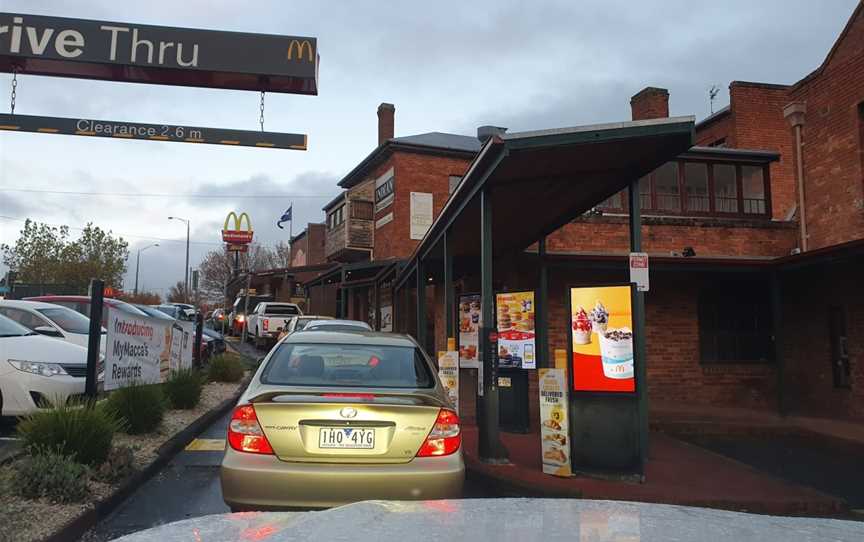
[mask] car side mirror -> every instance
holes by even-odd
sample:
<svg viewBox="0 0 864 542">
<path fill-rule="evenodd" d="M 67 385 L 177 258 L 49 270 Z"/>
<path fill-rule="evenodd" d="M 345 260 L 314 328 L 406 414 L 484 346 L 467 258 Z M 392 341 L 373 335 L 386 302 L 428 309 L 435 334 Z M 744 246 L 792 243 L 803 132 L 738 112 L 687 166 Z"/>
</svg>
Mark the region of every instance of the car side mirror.
<svg viewBox="0 0 864 542">
<path fill-rule="evenodd" d="M 33 331 L 41 335 L 53 337 L 63 337 L 62 333 L 50 326 L 36 326 Z"/>
</svg>

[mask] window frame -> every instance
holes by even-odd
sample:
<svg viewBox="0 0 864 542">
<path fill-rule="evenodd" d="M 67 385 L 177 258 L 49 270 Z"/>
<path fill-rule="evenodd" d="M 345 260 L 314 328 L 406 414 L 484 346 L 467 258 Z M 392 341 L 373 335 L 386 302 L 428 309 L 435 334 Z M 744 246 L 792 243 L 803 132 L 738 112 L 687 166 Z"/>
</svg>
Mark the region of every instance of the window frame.
<svg viewBox="0 0 864 542">
<path fill-rule="evenodd" d="M 679 210 L 658 209 L 655 175 L 662 165 L 642 178 L 640 184 L 640 191 L 642 182 L 647 182 L 649 190 L 646 198 L 640 193 L 640 202 L 647 198 L 649 206 L 641 205 L 641 212 L 646 216 L 716 217 L 723 218 L 738 218 L 768 220 L 772 218 L 770 165 L 766 163 L 756 163 L 701 159 L 680 158 L 672 161 L 677 163 Z M 717 211 L 715 201 L 714 165 L 734 165 L 737 195 L 736 212 Z M 705 165 L 707 178 L 708 211 L 690 210 L 687 205 L 686 186 L 686 165 L 689 163 Z M 765 213 L 744 213 L 743 190 L 743 165 L 762 168 L 763 193 Z M 628 200 L 625 189 L 607 198 L 596 208 L 606 211 L 628 213 Z M 617 200 L 617 207 L 604 205 L 611 200 Z"/>
<path fill-rule="evenodd" d="M 347 202 L 343 202 L 334 208 L 327 216 L 328 225 L 328 229 L 333 230 L 345 223 L 344 209 Z"/>
<path fill-rule="evenodd" d="M 773 341 L 775 341 L 773 325 L 770 295 L 767 288 L 761 283 L 752 282 L 718 281 L 702 289 L 698 294 L 696 311 L 699 364 L 704 367 L 733 365 L 768 366 L 775 364 L 776 359 Z M 734 320 L 730 329 L 722 329 L 716 324 L 713 329 L 709 329 L 709 323 L 704 320 L 708 309 L 715 315 L 724 309 L 724 305 L 740 305 L 740 299 L 756 299 L 762 301 L 757 305 L 754 301 L 753 306 L 761 308 L 756 314 L 757 318 L 761 314 L 765 323 L 764 327 L 758 327 L 751 333 L 742 330 L 741 319 Z M 741 347 L 739 341 L 734 345 L 738 355 L 730 359 L 724 359 L 720 356 L 721 348 L 717 340 L 732 333 L 736 339 L 764 340 L 765 358 L 749 358 L 741 355 Z M 710 359 L 706 358 L 706 349 L 705 340 L 714 340 L 714 358 Z M 731 315 L 747 314 L 748 311 L 730 310 Z M 729 292 L 735 292 L 732 296 Z"/>
</svg>

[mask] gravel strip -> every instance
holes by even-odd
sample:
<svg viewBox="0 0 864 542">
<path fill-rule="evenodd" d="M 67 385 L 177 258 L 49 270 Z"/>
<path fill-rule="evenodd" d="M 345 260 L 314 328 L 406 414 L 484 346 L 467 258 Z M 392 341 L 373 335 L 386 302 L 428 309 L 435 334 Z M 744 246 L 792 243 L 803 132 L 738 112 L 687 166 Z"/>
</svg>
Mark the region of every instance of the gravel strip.
<svg viewBox="0 0 864 542">
<path fill-rule="evenodd" d="M 71 504 L 54 504 L 42 499 L 33 501 L 16 496 L 10 482 L 13 463 L 0 467 L 0 542 L 36 542 L 46 538 L 66 523 L 93 508 L 95 503 L 109 495 L 120 486 L 121 482 L 109 484 L 91 480 L 89 484 L 91 495 L 86 502 Z M 129 446 L 135 453 L 135 468 L 141 470 L 156 459 L 158 450 L 161 445 L 188 426 L 195 420 L 234 394 L 239 386 L 235 383 L 214 383 L 205 385 L 199 406 L 191 410 L 168 410 L 162 423 L 155 433 L 144 435 L 115 434 L 113 446 Z"/>
</svg>

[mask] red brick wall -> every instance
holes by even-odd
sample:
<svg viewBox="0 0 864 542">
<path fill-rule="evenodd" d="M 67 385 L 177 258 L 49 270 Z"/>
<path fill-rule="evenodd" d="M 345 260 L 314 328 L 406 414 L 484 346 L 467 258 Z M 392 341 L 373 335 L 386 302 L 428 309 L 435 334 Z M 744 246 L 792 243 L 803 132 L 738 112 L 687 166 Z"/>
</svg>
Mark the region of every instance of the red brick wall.
<svg viewBox="0 0 864 542">
<path fill-rule="evenodd" d="M 316 265 L 326 262 L 324 251 L 326 234 L 326 226 L 323 224 L 317 224 L 311 223 L 307 225 L 306 245 L 306 265 Z"/>
<path fill-rule="evenodd" d="M 804 154 L 806 214 L 809 239 L 808 248 L 814 249 L 864 237 L 864 166 L 862 154 L 861 122 L 859 108 L 864 101 L 864 12 L 863 9 L 838 46 L 835 53 L 823 70 L 793 89 L 789 101 L 804 101 L 807 107 L 804 129 Z"/>
<path fill-rule="evenodd" d="M 797 198 L 795 175 L 794 144 L 789 125 L 783 115 L 783 107 L 789 103 L 789 87 L 782 85 L 773 85 L 735 81 L 730 84 L 730 100 L 735 146 L 739 148 L 777 151 L 781 154 L 779 162 L 772 163 L 770 167 L 772 209 L 774 219 L 783 220 L 796 204 Z"/>
<path fill-rule="evenodd" d="M 655 87 L 646 87 L 631 98 L 631 114 L 633 120 L 640 120 L 660 118 L 665 118 L 669 117 L 669 95 L 668 90 Z"/>
<path fill-rule="evenodd" d="M 797 231 L 793 223 L 726 221 L 714 219 L 686 219 L 645 217 L 642 226 L 643 248 L 646 252 L 668 254 L 672 251 L 681 252 L 685 246 L 693 247 L 697 256 L 775 257 L 788 255 L 796 245 Z M 564 252 L 568 251 L 620 253 L 629 251 L 629 234 L 627 217 L 584 217 L 566 225 L 547 238 L 547 250 L 551 252 Z"/>
<path fill-rule="evenodd" d="M 375 215 L 377 220 L 389 213 L 394 212 L 394 220 L 375 231 L 374 259 L 407 258 L 420 242 L 410 239 L 410 192 L 433 193 L 433 217 L 437 217 L 449 196 L 449 175 L 462 175 L 471 161 L 467 159 L 437 156 L 417 153 L 395 152 L 387 162 L 387 167 L 379 166 L 380 174 L 389 169 L 390 165 L 395 165 L 395 196 L 393 204 Z"/>
<path fill-rule="evenodd" d="M 704 125 L 698 126 L 695 136 L 696 146 L 711 146 L 720 139 L 725 139 L 725 146 L 732 148 L 736 147 L 734 131 L 732 129 L 732 116 L 729 111 L 709 123 Z"/>
<path fill-rule="evenodd" d="M 783 289 L 784 347 L 783 352 L 786 362 L 785 384 L 784 389 L 788 398 L 786 402 L 793 413 L 818 416 L 864 419 L 864 291 L 859 284 L 864 272 L 864 262 L 855 263 L 845 262 L 828 271 L 821 269 L 791 272 L 784 275 Z M 834 387 L 828 317 L 830 306 L 843 307 L 845 314 L 852 381 L 849 389 Z"/>
</svg>

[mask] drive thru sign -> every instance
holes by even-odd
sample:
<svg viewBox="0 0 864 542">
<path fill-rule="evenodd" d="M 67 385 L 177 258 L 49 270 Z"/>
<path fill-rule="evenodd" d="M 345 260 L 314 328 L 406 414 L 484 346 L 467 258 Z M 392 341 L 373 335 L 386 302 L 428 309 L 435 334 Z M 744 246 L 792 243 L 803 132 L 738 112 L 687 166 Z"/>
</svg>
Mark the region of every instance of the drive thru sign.
<svg viewBox="0 0 864 542">
<path fill-rule="evenodd" d="M 645 292 L 649 291 L 649 258 L 647 253 L 630 253 L 629 258 L 630 282 L 635 283 L 638 291 Z"/>
</svg>

